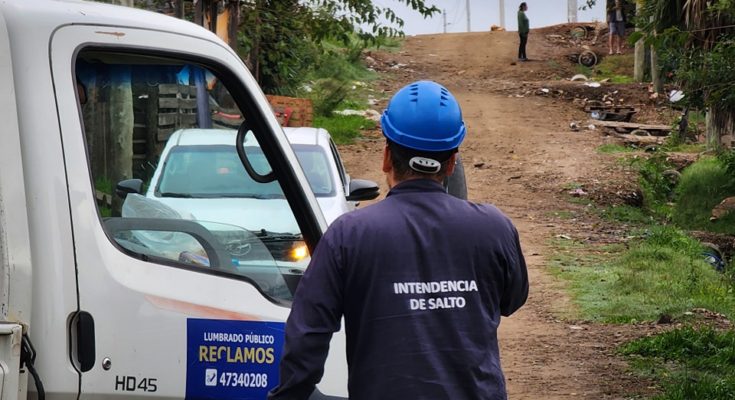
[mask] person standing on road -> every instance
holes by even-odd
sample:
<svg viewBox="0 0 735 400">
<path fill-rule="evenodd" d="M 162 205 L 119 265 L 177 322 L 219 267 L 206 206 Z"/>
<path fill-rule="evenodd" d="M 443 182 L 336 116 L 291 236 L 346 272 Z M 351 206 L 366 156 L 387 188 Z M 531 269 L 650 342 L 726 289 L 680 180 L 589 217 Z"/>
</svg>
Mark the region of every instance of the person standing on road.
<svg viewBox="0 0 735 400">
<path fill-rule="evenodd" d="M 349 399 L 370 399 L 506 399 L 505 381 L 500 365 L 497 332 L 501 316 L 509 316 L 525 303 L 528 293 L 528 275 L 517 231 L 508 217 L 492 205 L 474 203 L 448 195 L 440 182 L 453 171 L 458 150 L 466 131 L 459 104 L 448 90 L 435 82 L 419 81 L 400 89 L 392 98 L 381 119 L 382 131 L 386 138 L 382 166 L 390 188 L 387 198 L 376 204 L 343 215 L 331 225 L 319 243 L 296 291 L 285 331 L 285 346 L 280 368 L 280 384 L 269 393 L 269 400 L 308 398 L 321 378 L 332 334 L 339 330 L 342 316 L 345 320 Z"/>
<path fill-rule="evenodd" d="M 526 2 L 522 2 L 519 7 L 518 16 L 518 30 L 520 41 L 518 55 L 518 61 L 528 61 L 526 53 L 526 47 L 528 39 L 529 30 L 529 20 L 525 13 L 528 8 Z"/>
<path fill-rule="evenodd" d="M 626 21 L 624 9 L 621 0 L 616 0 L 614 6 L 608 10 L 607 16 L 607 20 L 609 27 L 609 38 L 608 42 L 609 48 L 609 55 L 613 54 L 614 45 L 616 50 L 615 54 L 621 54 L 621 47 L 623 39 L 625 35 L 625 25 Z"/>
</svg>

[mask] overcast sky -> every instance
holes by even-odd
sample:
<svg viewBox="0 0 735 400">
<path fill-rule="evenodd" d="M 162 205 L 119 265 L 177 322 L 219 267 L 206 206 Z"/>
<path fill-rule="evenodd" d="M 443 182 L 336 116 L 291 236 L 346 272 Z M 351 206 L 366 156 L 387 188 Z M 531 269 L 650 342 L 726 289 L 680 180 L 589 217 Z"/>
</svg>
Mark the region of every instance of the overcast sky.
<svg viewBox="0 0 735 400">
<path fill-rule="evenodd" d="M 438 8 L 446 10 L 447 32 L 467 32 L 467 2 L 469 1 L 471 31 L 488 31 L 493 24 L 500 25 L 499 4 L 497 0 L 426 0 L 427 4 L 435 4 Z M 443 19 L 440 14 L 430 19 L 423 19 L 420 14 L 401 4 L 396 0 L 372 0 L 378 6 L 391 8 L 405 21 L 404 32 L 408 35 L 436 33 L 443 33 Z M 567 22 L 567 0 L 526 0 L 529 9 L 526 14 L 529 19 L 531 28 L 535 28 Z M 505 0 L 505 15 L 506 29 L 512 31 L 517 30 L 517 15 L 518 7 L 521 1 L 513 0 Z M 578 10 L 578 21 L 605 21 L 604 1 L 599 5 L 590 10 Z M 585 2 L 578 0 L 579 7 Z"/>
</svg>

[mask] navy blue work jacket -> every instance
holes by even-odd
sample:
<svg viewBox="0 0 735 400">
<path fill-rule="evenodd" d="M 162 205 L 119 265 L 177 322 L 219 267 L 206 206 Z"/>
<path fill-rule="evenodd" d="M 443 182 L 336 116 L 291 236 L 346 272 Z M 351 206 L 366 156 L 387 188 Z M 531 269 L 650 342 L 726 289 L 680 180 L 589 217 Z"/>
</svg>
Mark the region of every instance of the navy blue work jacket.
<svg viewBox="0 0 735 400">
<path fill-rule="evenodd" d="M 420 179 L 402 182 L 391 190 L 386 199 L 374 205 L 344 215 L 332 224 L 319 243 L 296 292 L 291 313 L 287 321 L 284 355 L 280 365 L 280 386 L 271 392 L 269 399 L 307 399 L 321 377 L 332 333 L 339 330 L 342 316 L 345 321 L 350 399 L 400 400 L 433 399 L 503 399 L 507 397 L 499 357 L 497 331 L 501 315 L 508 316 L 524 304 L 528 293 L 527 271 L 516 230 L 509 219 L 494 206 L 477 204 L 449 196 L 438 182 Z"/>
</svg>

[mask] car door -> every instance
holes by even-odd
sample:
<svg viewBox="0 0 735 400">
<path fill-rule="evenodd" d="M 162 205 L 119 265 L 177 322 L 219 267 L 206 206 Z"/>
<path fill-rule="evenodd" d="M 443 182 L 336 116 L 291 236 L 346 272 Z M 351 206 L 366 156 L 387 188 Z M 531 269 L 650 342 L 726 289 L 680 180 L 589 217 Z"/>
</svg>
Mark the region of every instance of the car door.
<svg viewBox="0 0 735 400">
<path fill-rule="evenodd" d="M 70 320 L 70 363 L 80 376 L 80 394 L 89 399 L 117 397 L 202 398 L 231 398 L 262 399 L 277 382 L 284 327 L 293 290 L 309 259 L 309 254 L 326 225 L 313 196 L 304 191 L 306 181 L 292 153 L 255 82 L 231 50 L 214 40 L 166 32 L 132 28 L 83 25 L 68 25 L 57 30 L 51 42 L 51 61 L 67 177 L 78 292 L 78 311 Z M 168 161 L 159 158 L 166 143 L 180 131 L 231 132 L 243 124 L 265 157 L 259 174 L 274 173 L 276 187 L 281 195 L 261 200 L 265 204 L 248 214 L 203 220 L 187 210 L 187 203 L 173 205 L 141 195 L 156 169 Z M 201 162 L 202 177 L 183 177 L 184 184 L 201 185 L 221 177 L 215 156 Z M 347 377 L 343 373 L 329 373 L 321 387 L 328 394 L 343 394 Z M 277 216 L 279 220 L 290 220 L 292 228 L 273 231 L 268 223 Z M 326 369 L 344 371 L 344 358 L 330 356 Z M 202 200 L 197 188 L 177 195 Z M 129 184 L 136 179 L 143 184 L 137 191 Z"/>
</svg>

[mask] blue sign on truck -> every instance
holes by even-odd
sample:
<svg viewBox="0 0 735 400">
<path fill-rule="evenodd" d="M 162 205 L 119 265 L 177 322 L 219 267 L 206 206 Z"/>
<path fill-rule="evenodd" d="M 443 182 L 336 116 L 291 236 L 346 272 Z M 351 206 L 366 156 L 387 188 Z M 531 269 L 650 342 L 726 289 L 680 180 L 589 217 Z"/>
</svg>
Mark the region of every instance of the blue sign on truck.
<svg viewBox="0 0 735 400">
<path fill-rule="evenodd" d="M 278 384 L 278 363 L 280 359 L 284 340 L 284 323 L 274 322 L 192 319 L 187 319 L 187 366 L 186 399 L 265 399 L 268 392 Z"/>
</svg>

